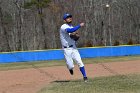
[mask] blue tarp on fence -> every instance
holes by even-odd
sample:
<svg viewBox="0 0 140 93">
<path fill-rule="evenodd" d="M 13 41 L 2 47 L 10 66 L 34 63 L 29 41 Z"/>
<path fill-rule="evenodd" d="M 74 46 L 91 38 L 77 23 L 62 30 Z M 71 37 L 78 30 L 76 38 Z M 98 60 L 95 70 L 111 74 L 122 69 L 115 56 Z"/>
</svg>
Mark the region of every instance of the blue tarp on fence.
<svg viewBox="0 0 140 93">
<path fill-rule="evenodd" d="M 63 51 L 60 49 L 61 50 L 56 49 L 58 50 L 48 50 L 36 51 L 20 52 L 14 52 L 4 53 L 0 53 L 0 63 L 4 63 L 19 62 L 24 62 L 35 61 L 52 60 L 57 60 L 64 59 Z M 136 45 L 138 46 L 123 46 L 107 47 L 98 47 L 94 48 L 96 47 L 88 48 L 80 48 L 78 49 L 82 58 L 88 58 L 99 57 L 103 57 L 120 56 L 136 55 L 140 55 L 140 46 Z"/>
</svg>

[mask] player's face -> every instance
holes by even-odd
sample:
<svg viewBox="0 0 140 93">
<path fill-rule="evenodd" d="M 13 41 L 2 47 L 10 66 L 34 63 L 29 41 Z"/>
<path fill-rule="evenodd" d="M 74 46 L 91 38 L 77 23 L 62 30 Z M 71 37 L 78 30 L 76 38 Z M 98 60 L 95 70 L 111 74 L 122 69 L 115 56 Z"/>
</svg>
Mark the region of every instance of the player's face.
<svg viewBox="0 0 140 93">
<path fill-rule="evenodd" d="M 65 21 L 68 23 L 71 23 L 72 21 L 72 17 L 68 17 Z"/>
</svg>

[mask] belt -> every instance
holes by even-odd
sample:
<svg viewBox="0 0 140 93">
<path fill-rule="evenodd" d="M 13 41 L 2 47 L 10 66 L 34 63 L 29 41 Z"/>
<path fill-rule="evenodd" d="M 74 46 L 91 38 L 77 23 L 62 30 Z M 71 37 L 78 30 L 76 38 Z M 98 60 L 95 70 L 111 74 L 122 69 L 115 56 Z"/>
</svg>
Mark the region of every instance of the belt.
<svg viewBox="0 0 140 93">
<path fill-rule="evenodd" d="M 68 46 L 62 46 L 65 48 L 69 48 L 74 46 L 72 45 Z"/>
</svg>

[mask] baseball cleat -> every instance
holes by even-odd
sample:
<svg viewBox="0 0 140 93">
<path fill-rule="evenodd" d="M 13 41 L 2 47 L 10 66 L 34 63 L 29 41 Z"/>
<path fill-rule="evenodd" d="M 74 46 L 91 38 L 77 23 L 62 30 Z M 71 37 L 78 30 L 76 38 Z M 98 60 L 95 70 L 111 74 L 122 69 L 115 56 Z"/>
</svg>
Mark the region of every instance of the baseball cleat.
<svg viewBox="0 0 140 93">
<path fill-rule="evenodd" d="M 88 78 L 86 77 L 82 78 L 84 79 L 84 82 L 88 82 Z"/>
<path fill-rule="evenodd" d="M 73 75 L 73 69 L 72 69 L 68 71 L 71 73 L 69 74 Z"/>
</svg>

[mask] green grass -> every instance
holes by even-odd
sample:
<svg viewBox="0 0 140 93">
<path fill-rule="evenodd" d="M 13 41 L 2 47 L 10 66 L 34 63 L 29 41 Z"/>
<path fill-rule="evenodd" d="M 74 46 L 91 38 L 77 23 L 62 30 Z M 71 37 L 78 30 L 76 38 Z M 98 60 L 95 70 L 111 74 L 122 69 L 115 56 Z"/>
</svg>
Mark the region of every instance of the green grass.
<svg viewBox="0 0 140 93">
<path fill-rule="evenodd" d="M 54 82 L 49 85 L 46 87 L 42 89 L 38 92 L 36 93 L 140 93 L 140 75 L 126 75 L 128 76 L 121 75 L 123 76 L 118 76 L 102 77 L 98 77 L 93 79 L 89 79 L 89 82 L 85 83 L 84 84 L 83 80 L 71 81 L 63 82 L 65 81 L 60 81 Z"/>
<path fill-rule="evenodd" d="M 24 69 L 31 68 L 35 66 L 36 67 L 44 67 L 57 66 L 61 66 L 65 65 L 65 61 L 63 60 L 55 60 L 51 61 L 45 61 L 31 62 L 22 62 L 18 63 L 14 62 L 16 63 L 1 64 L 0 65 L 0 70 L 11 70 L 20 69 Z M 93 63 L 92 64 L 96 63 L 100 63 L 113 62 L 118 62 L 123 61 L 123 62 L 127 61 L 136 60 L 140 60 L 140 56 L 124 56 L 122 57 L 109 57 L 95 58 L 90 58 L 82 59 L 85 64 L 89 64 Z"/>
</svg>

